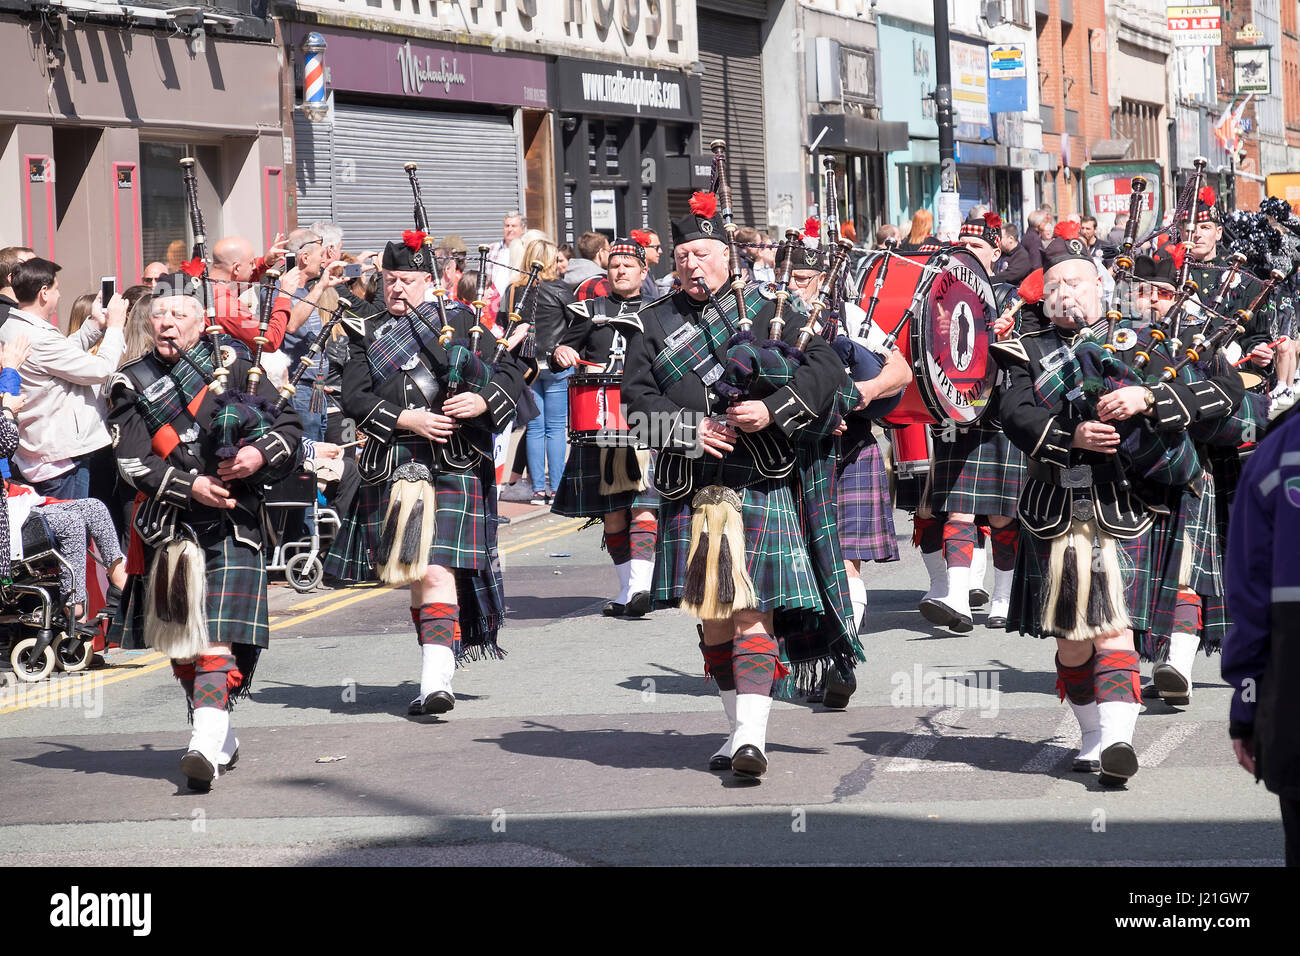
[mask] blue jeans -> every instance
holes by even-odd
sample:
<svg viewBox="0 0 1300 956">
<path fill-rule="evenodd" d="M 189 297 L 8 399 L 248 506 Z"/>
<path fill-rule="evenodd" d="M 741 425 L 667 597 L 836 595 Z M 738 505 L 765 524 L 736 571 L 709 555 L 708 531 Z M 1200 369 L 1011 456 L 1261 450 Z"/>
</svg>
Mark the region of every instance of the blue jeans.
<svg viewBox="0 0 1300 956">
<path fill-rule="evenodd" d="M 39 494 L 62 500 L 76 500 L 88 498 L 90 485 L 90 455 L 72 459 L 75 467 L 66 472 L 41 482 L 32 482 L 33 487 Z"/>
<path fill-rule="evenodd" d="M 526 433 L 528 468 L 534 492 L 544 491 L 547 487 L 558 490 L 565 463 L 567 438 L 568 394 L 567 381 L 574 371 L 570 369 L 556 375 L 543 369 L 531 386 L 540 414 L 528 424 Z"/>
<path fill-rule="evenodd" d="M 293 407 L 298 413 L 302 422 L 304 437 L 314 441 L 325 441 L 326 416 L 325 412 L 314 413 L 309 411 L 310 403 L 313 392 L 313 382 L 303 379 L 296 388 L 292 400 Z"/>
</svg>

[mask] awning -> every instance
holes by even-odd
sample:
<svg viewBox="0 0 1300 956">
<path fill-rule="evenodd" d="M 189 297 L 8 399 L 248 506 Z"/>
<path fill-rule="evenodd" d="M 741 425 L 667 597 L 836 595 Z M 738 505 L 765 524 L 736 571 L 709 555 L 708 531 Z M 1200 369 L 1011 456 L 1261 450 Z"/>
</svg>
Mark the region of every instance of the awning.
<svg viewBox="0 0 1300 956">
<path fill-rule="evenodd" d="M 1091 147 L 1090 159 L 1096 161 L 1120 160 L 1125 158 L 1132 144 L 1132 140 L 1125 138 L 1106 139 L 1095 142 Z"/>
<path fill-rule="evenodd" d="M 887 152 L 908 149 L 908 123 L 868 119 L 850 114 L 819 114 L 809 116 L 809 132 L 810 142 L 818 138 L 826 130 L 818 149 L 859 152 Z"/>
</svg>

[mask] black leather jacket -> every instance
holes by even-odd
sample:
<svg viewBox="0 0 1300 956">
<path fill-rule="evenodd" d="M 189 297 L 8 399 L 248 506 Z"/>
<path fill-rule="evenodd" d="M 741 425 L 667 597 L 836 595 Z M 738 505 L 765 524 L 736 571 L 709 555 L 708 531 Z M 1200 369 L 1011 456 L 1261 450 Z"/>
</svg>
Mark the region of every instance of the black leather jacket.
<svg viewBox="0 0 1300 956">
<path fill-rule="evenodd" d="M 537 344 L 537 353 L 539 364 L 549 361 L 550 355 L 559 344 L 567 326 L 567 306 L 575 301 L 573 292 L 562 279 L 542 281 L 537 286 L 536 310 L 533 317 Z"/>
</svg>

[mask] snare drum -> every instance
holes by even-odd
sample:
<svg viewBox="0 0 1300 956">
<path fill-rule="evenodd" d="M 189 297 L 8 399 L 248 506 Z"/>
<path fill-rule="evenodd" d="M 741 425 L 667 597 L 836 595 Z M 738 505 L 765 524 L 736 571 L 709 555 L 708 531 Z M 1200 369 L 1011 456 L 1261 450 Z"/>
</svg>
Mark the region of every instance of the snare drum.
<svg viewBox="0 0 1300 956">
<path fill-rule="evenodd" d="M 873 303 L 877 278 L 886 258 L 880 254 L 863 275 L 861 305 L 874 325 L 896 338 L 899 349 L 912 367 L 915 381 L 908 385 L 897 408 L 882 420 L 890 424 L 940 423 L 949 419 L 964 427 L 981 419 L 995 387 L 998 370 L 989 348 L 995 341 L 993 325 L 998 313 L 992 282 L 977 259 L 965 249 L 950 249 L 929 255 L 892 255 L 877 302 Z M 910 321 L 906 320 L 907 309 L 916 301 L 916 310 Z M 865 330 L 848 330 L 855 339 L 865 334 Z"/>
<path fill-rule="evenodd" d="M 918 476 L 925 476 L 929 472 L 933 455 L 931 430 L 928 425 L 921 423 L 915 423 L 886 430 L 890 444 L 893 469 L 899 478 Z"/>
<path fill-rule="evenodd" d="M 621 402 L 621 374 L 577 371 L 570 377 L 568 385 L 568 435 L 570 443 L 607 446 L 629 444 L 630 434 Z"/>
</svg>

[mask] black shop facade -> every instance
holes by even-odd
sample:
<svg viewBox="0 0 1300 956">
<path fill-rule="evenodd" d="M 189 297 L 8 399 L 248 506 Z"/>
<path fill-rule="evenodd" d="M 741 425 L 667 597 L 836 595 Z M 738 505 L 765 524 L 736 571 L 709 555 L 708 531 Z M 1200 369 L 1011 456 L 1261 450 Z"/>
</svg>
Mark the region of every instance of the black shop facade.
<svg viewBox="0 0 1300 956">
<path fill-rule="evenodd" d="M 671 244 L 669 222 L 686 211 L 690 192 L 709 186 L 710 161 L 700 143 L 700 79 L 680 70 L 611 64 L 593 60 L 560 57 L 554 62 L 551 85 L 556 106 L 556 177 L 560 240 L 572 243 L 581 233 L 594 230 L 610 237 L 627 236 L 632 229 L 653 229 L 663 238 L 666 253 Z"/>
</svg>

